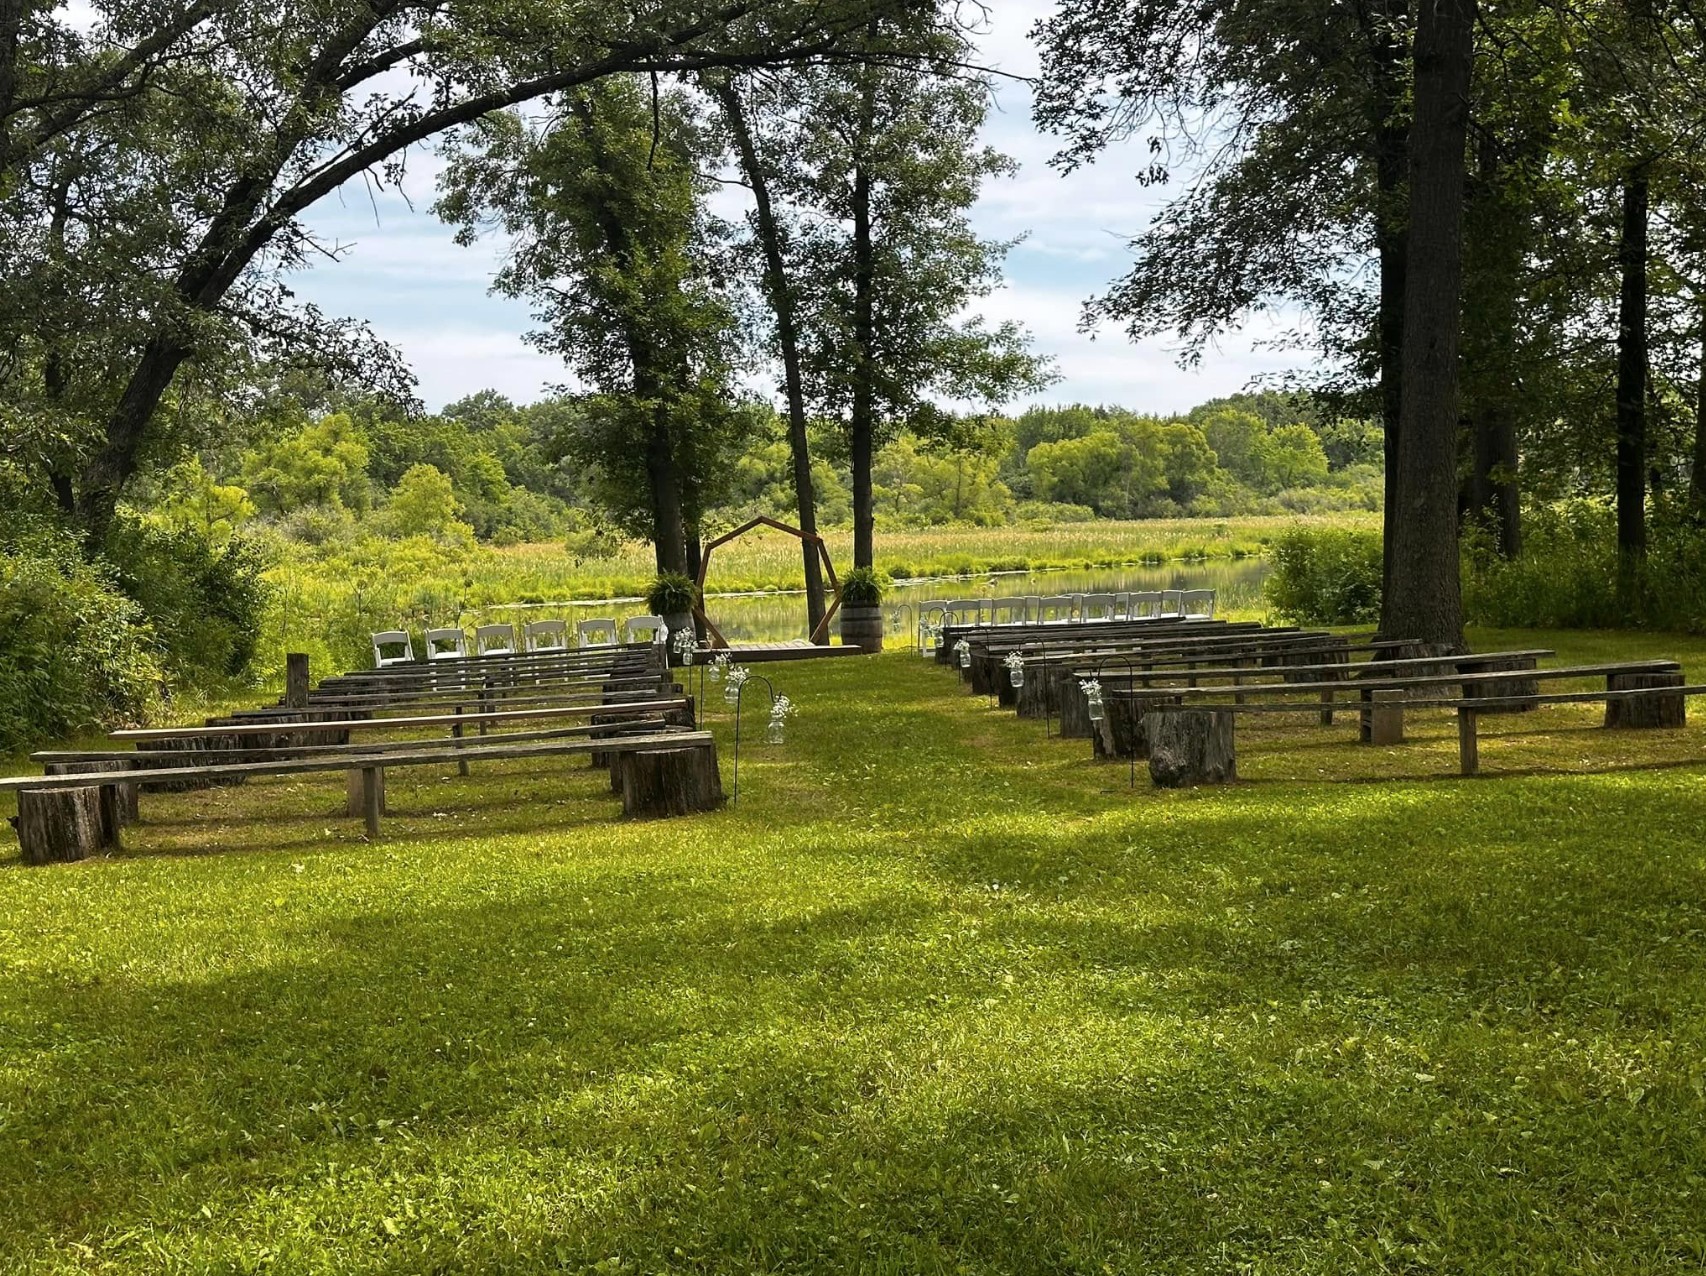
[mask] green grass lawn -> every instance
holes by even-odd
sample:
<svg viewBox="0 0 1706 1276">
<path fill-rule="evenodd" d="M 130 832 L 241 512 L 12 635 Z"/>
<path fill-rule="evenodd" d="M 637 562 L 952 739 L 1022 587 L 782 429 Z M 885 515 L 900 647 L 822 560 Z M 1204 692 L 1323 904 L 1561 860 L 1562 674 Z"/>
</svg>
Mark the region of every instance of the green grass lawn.
<svg viewBox="0 0 1706 1276">
<path fill-rule="evenodd" d="M 0 869 L 0 1271 L 297 1272 L 1670 1272 L 1706 1264 L 1706 731 L 1607 734 L 1570 709 L 1489 722 L 1480 781 L 1456 779 L 1453 723 L 1421 716 L 1412 745 L 1379 751 L 1347 744 L 1355 729 L 1240 727 L 1240 786 L 1169 794 L 966 694 L 951 672 L 897 655 L 767 670 L 800 705 L 786 748 L 745 751 L 740 808 L 688 821 L 621 824 L 602 774 L 572 763 L 480 765 L 471 780 L 421 770 L 393 773 L 386 839 L 370 846 L 342 813 L 341 776 L 146 798 L 126 856 L 72 866 Z M 1476 645 L 1556 646 L 1565 657 L 1675 653 L 1706 675 L 1706 643 L 1676 638 L 1477 634 Z"/>
</svg>

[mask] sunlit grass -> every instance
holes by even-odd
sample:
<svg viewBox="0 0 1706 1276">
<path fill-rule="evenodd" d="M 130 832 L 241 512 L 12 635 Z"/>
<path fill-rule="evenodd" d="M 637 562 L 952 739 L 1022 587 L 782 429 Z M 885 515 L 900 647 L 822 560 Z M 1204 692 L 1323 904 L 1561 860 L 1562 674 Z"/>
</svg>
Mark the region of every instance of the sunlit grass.
<svg viewBox="0 0 1706 1276">
<path fill-rule="evenodd" d="M 1240 786 L 1170 794 L 967 694 L 950 671 L 897 655 L 765 670 L 802 707 L 783 750 L 743 743 L 740 808 L 689 821 L 622 824 L 602 774 L 565 761 L 395 773 L 386 839 L 370 846 L 342 813 L 339 776 L 149 798 L 123 858 L 0 874 L 0 1271 L 1104 1272 L 1681 1271 L 1706 1262 L 1706 849 L 1706 731 L 1605 733 L 1577 709 L 1488 720 L 1481 781 L 1457 780 L 1450 720 L 1417 714 L 1403 749 L 1357 747 L 1353 727 L 1240 726 Z M 1573 660 L 1672 653 L 1706 676 L 1706 642 L 1523 633 Z M 712 697 L 729 782 L 728 712 Z"/>
</svg>

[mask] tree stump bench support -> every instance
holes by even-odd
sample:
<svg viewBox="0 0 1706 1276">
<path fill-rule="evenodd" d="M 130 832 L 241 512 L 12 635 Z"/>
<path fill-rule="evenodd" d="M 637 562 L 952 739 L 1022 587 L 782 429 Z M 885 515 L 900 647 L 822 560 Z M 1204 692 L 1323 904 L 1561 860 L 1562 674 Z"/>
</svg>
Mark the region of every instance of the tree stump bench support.
<svg viewBox="0 0 1706 1276">
<path fill-rule="evenodd" d="M 630 818 L 676 817 L 715 810 L 724 804 L 724 794 L 714 745 L 687 748 L 634 751 L 618 754 L 611 769 L 619 774 L 624 816 Z"/>
<path fill-rule="evenodd" d="M 18 813 L 11 821 L 18 835 L 22 856 L 26 864 L 36 865 L 82 860 L 105 851 L 122 849 L 116 785 L 92 786 L 44 791 L 19 791 Z"/>
<path fill-rule="evenodd" d="M 138 784 L 133 783 L 102 785 L 103 801 L 112 805 L 119 826 L 136 823 L 139 819 L 139 805 Z M 84 762 L 58 762 L 44 765 L 44 774 L 51 775 L 81 774 L 93 772 L 109 772 L 114 769 L 113 763 L 104 761 Z"/>
<path fill-rule="evenodd" d="M 1540 684 L 1536 678 L 1519 678 L 1466 684 L 1461 688 L 1462 698 L 1486 700 L 1486 704 L 1478 708 L 1481 713 L 1523 713 L 1535 711 L 1538 707 L 1530 698 L 1540 695 Z M 1464 661 L 1459 667 L 1465 671 L 1483 672 L 1510 671 L 1516 672 L 1537 670 L 1539 661 L 1531 655 L 1504 658 Z"/>
<path fill-rule="evenodd" d="M 1094 754 L 1099 759 L 1148 759 L 1150 755 L 1150 740 L 1147 728 L 1147 718 L 1151 714 L 1179 703 L 1179 696 L 1161 693 L 1151 694 L 1132 694 L 1117 692 L 1104 696 L 1104 716 L 1094 732 Z"/>
<path fill-rule="evenodd" d="M 1200 784 L 1228 783 L 1237 779 L 1234 740 L 1234 713 L 1231 709 L 1194 707 L 1153 712 L 1144 721 L 1149 743 L 1149 765 L 1152 780 L 1156 787 L 1174 788 Z"/>
<path fill-rule="evenodd" d="M 1611 699 L 1606 701 L 1604 726 L 1609 728 L 1658 729 L 1686 727 L 1686 696 L 1653 694 Z M 1679 688 L 1686 685 L 1685 676 L 1681 672 L 1612 674 L 1607 677 L 1607 691 L 1632 691 L 1650 688 Z"/>
</svg>

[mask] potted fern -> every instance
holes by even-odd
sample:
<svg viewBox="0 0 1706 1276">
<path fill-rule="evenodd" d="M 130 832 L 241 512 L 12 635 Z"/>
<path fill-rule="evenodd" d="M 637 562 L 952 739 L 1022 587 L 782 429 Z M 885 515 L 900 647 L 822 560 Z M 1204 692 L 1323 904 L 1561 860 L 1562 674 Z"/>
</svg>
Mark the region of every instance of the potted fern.
<svg viewBox="0 0 1706 1276">
<path fill-rule="evenodd" d="M 672 636 L 684 632 L 692 632 L 694 628 L 693 610 L 697 600 L 696 584 L 684 574 L 665 571 L 656 577 L 647 590 L 646 599 L 651 613 L 662 617 Z M 681 658 L 672 642 L 670 648 L 672 662 L 680 664 Z"/>
<path fill-rule="evenodd" d="M 840 630 L 843 644 L 857 646 L 866 653 L 879 653 L 883 650 L 884 632 L 881 603 L 888 584 L 887 578 L 871 567 L 860 567 L 852 570 L 841 584 Z"/>
</svg>

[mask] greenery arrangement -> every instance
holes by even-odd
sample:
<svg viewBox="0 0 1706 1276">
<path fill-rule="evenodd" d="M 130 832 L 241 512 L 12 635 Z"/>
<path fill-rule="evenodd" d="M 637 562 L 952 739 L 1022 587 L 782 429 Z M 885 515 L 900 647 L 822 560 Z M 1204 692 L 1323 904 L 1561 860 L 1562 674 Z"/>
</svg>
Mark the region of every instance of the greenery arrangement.
<svg viewBox="0 0 1706 1276">
<path fill-rule="evenodd" d="M 659 574 L 651 583 L 645 594 L 648 606 L 655 615 L 668 615 L 692 612 L 698 600 L 697 587 L 692 579 L 680 573 L 665 572 Z"/>
<path fill-rule="evenodd" d="M 841 580 L 841 598 L 844 605 L 863 606 L 873 606 L 881 602 L 889 583 L 887 577 L 874 568 L 866 567 L 856 567 L 849 570 Z"/>
</svg>

